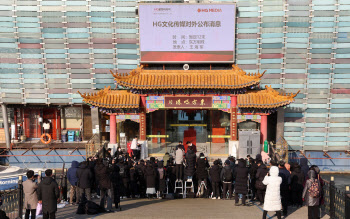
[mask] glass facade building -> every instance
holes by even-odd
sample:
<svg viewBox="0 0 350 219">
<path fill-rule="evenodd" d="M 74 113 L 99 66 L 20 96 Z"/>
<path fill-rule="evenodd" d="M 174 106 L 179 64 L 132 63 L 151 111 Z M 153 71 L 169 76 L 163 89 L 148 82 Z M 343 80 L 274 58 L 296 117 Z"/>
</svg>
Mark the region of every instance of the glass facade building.
<svg viewBox="0 0 350 219">
<path fill-rule="evenodd" d="M 300 90 L 295 102 L 285 108 L 283 134 L 291 149 L 300 150 L 334 150 L 341 151 L 350 150 L 350 0 L 236 0 L 234 1 L 211 1 L 215 2 L 237 2 L 236 64 L 248 72 L 254 72 L 267 70 L 261 82 L 261 86 L 272 85 L 273 88 L 295 93 Z M 56 104 L 63 105 L 82 104 L 82 99 L 77 91 L 89 93 L 107 86 L 115 87 L 110 70 L 126 73 L 139 65 L 139 43 L 137 6 L 138 2 L 134 0 L 91 0 L 87 1 L 61 0 L 54 1 L 42 0 L 0 0 L 0 103 L 13 104 Z M 171 129 L 176 134 L 181 127 L 170 124 L 181 124 L 183 117 L 177 116 L 172 122 L 165 124 L 167 130 Z M 194 116 L 195 123 L 202 124 L 198 116 Z M 195 130 L 202 133 L 202 126 L 198 126 Z"/>
</svg>

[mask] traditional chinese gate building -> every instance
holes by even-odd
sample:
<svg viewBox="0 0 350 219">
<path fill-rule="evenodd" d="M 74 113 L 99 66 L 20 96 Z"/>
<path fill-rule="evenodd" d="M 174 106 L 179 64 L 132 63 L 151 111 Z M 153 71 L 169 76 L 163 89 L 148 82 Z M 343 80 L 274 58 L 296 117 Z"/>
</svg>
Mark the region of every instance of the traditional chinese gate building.
<svg viewBox="0 0 350 219">
<path fill-rule="evenodd" d="M 98 107 L 100 112 L 109 115 L 110 144 L 117 144 L 122 142 L 121 136 L 125 136 L 129 142 L 136 134 L 142 142 L 147 140 L 148 146 L 148 153 L 154 156 L 159 156 L 172 151 L 179 141 L 190 141 L 197 145 L 197 151 L 216 156 L 226 156 L 233 145 L 237 145 L 238 137 L 237 128 L 244 129 L 246 128 L 260 130 L 261 135 L 261 143 L 267 139 L 267 116 L 279 108 L 287 105 L 294 101 L 295 94 L 281 94 L 267 85 L 263 91 L 259 89 L 260 80 L 264 73 L 248 74 L 234 64 L 230 70 L 155 70 L 147 69 L 141 66 L 131 72 L 126 76 L 116 73 L 112 73 L 118 86 L 124 89 L 113 90 L 109 87 L 92 94 L 81 94 L 84 102 L 92 107 Z"/>
</svg>

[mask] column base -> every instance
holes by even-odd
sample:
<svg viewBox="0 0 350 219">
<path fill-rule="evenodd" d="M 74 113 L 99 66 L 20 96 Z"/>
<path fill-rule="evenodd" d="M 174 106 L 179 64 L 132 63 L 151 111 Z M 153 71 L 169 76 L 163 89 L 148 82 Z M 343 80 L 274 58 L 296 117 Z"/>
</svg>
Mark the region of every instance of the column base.
<svg viewBox="0 0 350 219">
<path fill-rule="evenodd" d="M 111 155 L 113 156 L 116 151 L 117 151 L 118 143 L 114 144 L 108 143 L 108 148 L 111 148 Z"/>
<path fill-rule="evenodd" d="M 229 155 L 234 157 L 237 158 L 237 153 L 239 145 L 239 141 L 235 141 L 229 140 Z"/>
</svg>

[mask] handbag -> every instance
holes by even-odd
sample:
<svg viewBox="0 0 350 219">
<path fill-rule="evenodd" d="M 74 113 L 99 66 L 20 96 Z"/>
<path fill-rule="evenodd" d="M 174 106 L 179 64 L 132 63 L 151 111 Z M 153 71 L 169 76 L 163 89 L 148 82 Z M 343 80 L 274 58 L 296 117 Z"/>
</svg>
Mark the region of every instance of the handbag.
<svg viewBox="0 0 350 219">
<path fill-rule="evenodd" d="M 36 216 L 43 214 L 42 213 L 42 204 L 40 203 L 37 204 L 36 212 Z"/>
<path fill-rule="evenodd" d="M 261 190 L 266 190 L 266 185 L 263 184 L 262 181 L 256 181 L 255 186 L 256 189 Z"/>
</svg>

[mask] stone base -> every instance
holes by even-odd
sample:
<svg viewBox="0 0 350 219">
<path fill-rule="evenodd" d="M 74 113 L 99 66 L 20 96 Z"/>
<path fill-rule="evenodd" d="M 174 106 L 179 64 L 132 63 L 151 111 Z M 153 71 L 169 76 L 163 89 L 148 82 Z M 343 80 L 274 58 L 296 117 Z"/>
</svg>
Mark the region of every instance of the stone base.
<svg viewBox="0 0 350 219">
<path fill-rule="evenodd" d="M 117 144 L 113 144 L 109 143 L 108 146 L 108 148 L 111 148 L 111 153 L 112 157 L 117 150 L 118 144 L 116 143 Z"/>
<path fill-rule="evenodd" d="M 233 157 L 237 158 L 237 153 L 239 145 L 239 141 L 233 141 L 229 140 L 229 156 L 233 156 Z"/>
</svg>

